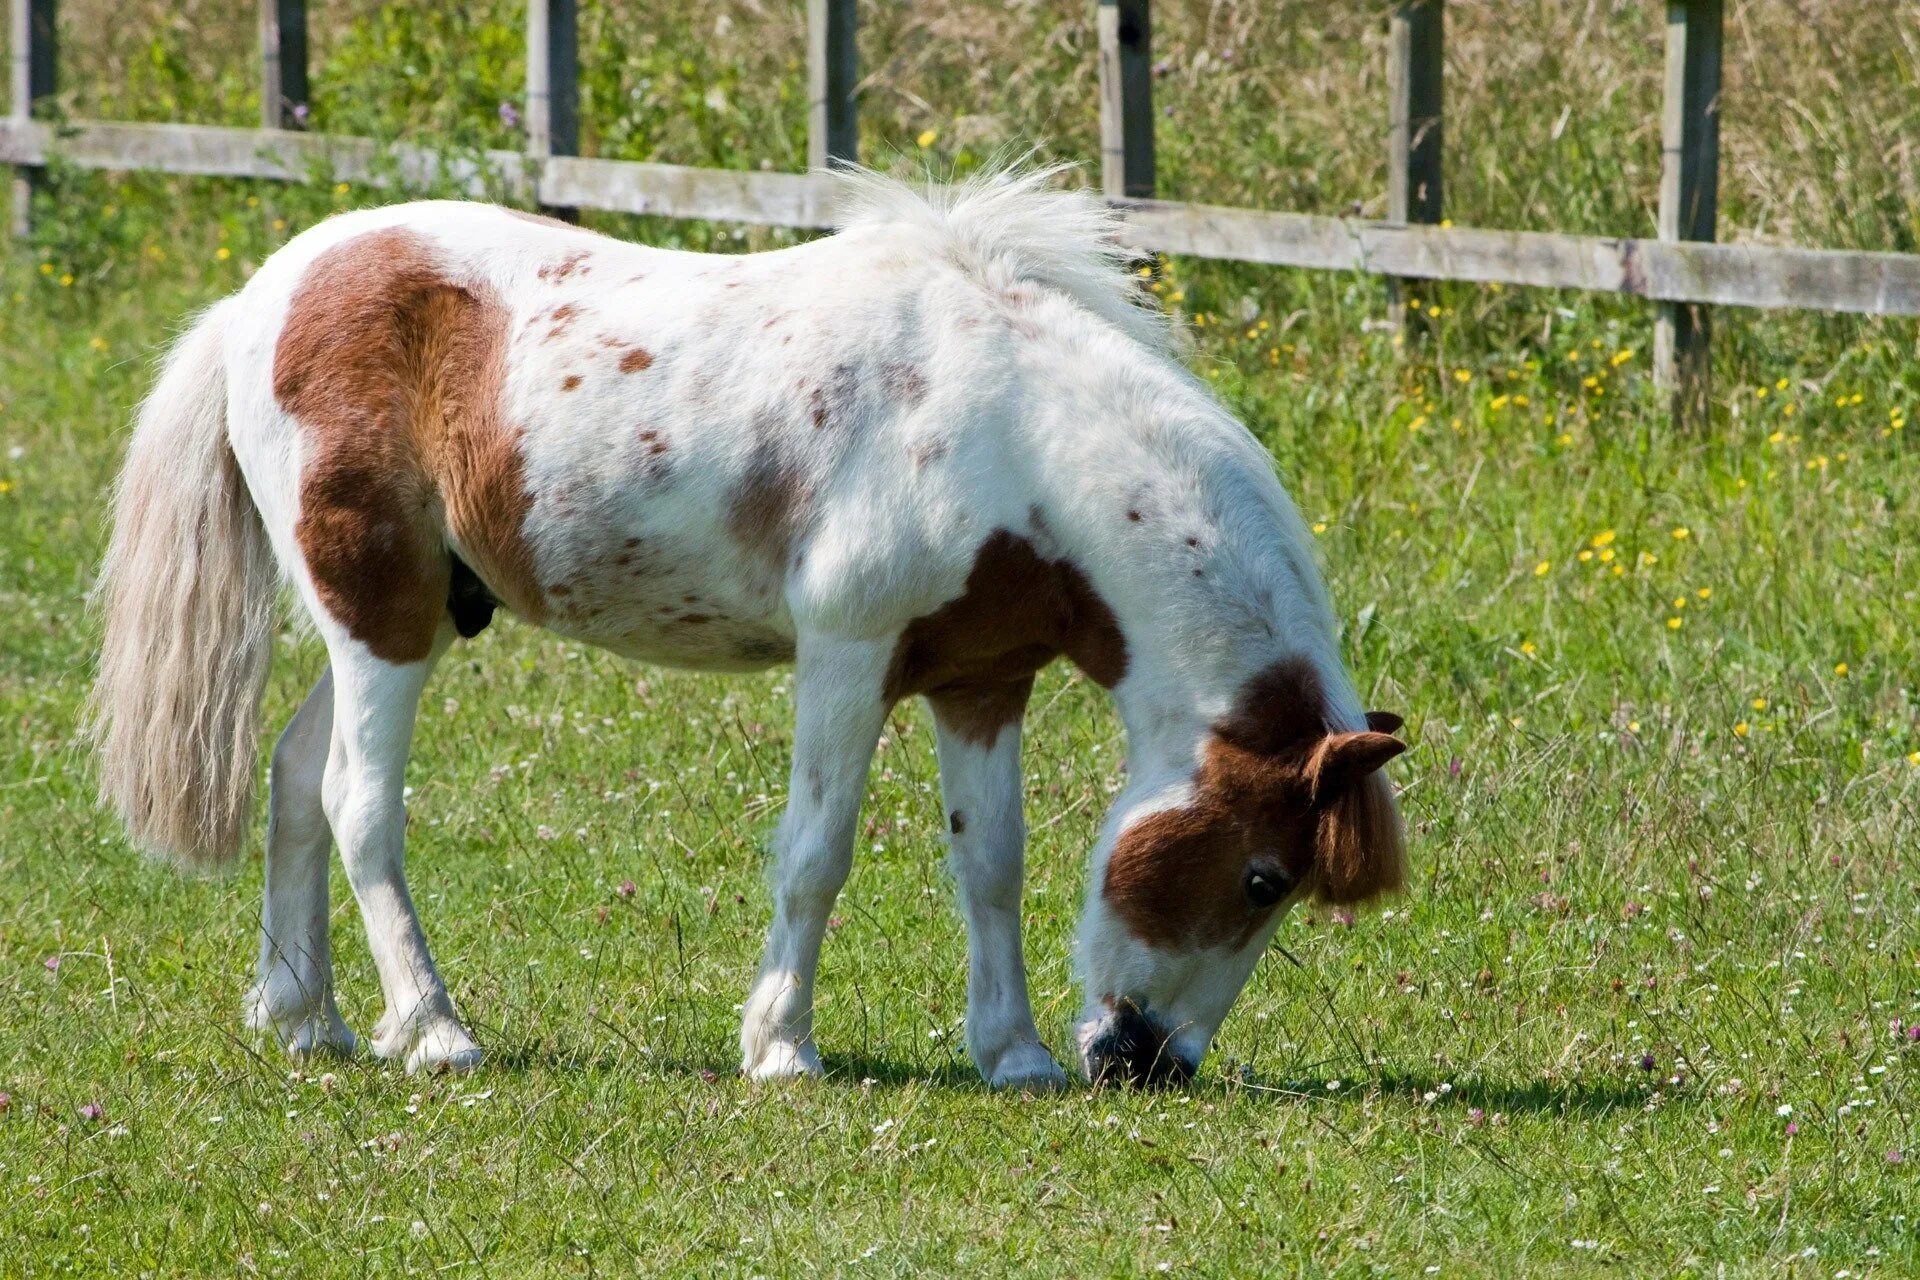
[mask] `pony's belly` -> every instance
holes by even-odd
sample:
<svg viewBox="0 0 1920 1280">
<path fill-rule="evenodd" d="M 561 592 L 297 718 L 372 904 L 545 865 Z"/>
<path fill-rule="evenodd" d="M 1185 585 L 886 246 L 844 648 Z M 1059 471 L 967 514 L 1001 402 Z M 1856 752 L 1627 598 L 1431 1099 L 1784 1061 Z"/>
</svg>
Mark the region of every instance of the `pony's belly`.
<svg viewBox="0 0 1920 1280">
<path fill-rule="evenodd" d="M 792 660 L 794 639 L 765 618 L 751 615 L 752 611 L 678 584 L 671 593 L 635 592 L 628 594 L 549 597 L 544 626 L 555 632 L 625 657 L 668 666 L 717 671 L 755 671 Z"/>
</svg>

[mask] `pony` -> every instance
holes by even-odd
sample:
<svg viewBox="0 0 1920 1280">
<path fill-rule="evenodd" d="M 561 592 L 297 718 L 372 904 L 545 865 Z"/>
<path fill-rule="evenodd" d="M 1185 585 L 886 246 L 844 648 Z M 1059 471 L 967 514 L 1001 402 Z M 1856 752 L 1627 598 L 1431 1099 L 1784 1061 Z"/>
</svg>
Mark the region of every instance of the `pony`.
<svg viewBox="0 0 1920 1280">
<path fill-rule="evenodd" d="M 1067 1081 L 1034 1024 L 1023 957 L 1021 720 L 1037 670 L 1062 655 L 1111 693 L 1127 731 L 1127 774 L 1094 847 L 1074 963 L 1086 999 L 1074 1033 L 1079 1066 L 1092 1081 L 1190 1078 L 1282 918 L 1298 902 L 1359 903 L 1402 885 L 1402 827 L 1382 765 L 1402 749 L 1398 717 L 1361 710 L 1307 535 L 1266 451 L 1182 363 L 1176 330 L 1144 296 L 1112 211 L 1047 170 L 1003 171 L 924 193 L 865 171 L 838 174 L 838 232 L 783 250 L 724 256 L 647 247 L 483 203 L 431 201 L 339 214 L 296 236 L 177 340 L 143 404 L 119 481 L 98 595 L 105 634 L 92 710 L 103 797 L 139 847 L 197 869 L 230 862 L 245 843 L 257 770 L 257 721 L 284 582 L 325 645 L 329 665 L 271 751 L 260 958 L 244 1016 L 294 1055 L 352 1054 L 330 967 L 328 857 L 334 844 L 361 912 L 385 999 L 371 1048 L 409 1070 L 467 1070 L 483 1059 L 435 965 L 403 872 L 403 777 L 422 689 L 451 644 L 478 634 L 498 611 L 637 660 L 729 672 L 794 663 L 796 729 L 787 802 L 774 842 L 771 929 L 741 1020 L 741 1069 L 755 1080 L 823 1074 L 811 1022 L 816 969 L 832 905 L 848 874 L 870 760 L 892 707 L 915 695 L 931 707 L 953 874 L 968 936 L 967 1049 L 989 1086 L 1041 1090 Z"/>
</svg>

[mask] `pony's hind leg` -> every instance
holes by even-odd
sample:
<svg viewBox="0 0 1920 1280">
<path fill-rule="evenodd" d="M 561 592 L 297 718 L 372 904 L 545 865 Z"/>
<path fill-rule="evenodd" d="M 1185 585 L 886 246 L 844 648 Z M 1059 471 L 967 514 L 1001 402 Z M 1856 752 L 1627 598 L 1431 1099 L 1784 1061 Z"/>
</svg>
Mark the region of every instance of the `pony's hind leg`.
<svg viewBox="0 0 1920 1280">
<path fill-rule="evenodd" d="M 271 1034 L 297 1057 L 320 1054 L 352 1055 L 356 1039 L 341 1019 L 335 1002 L 330 952 L 328 866 L 330 834 L 321 796 L 333 725 L 332 680 L 327 671 L 297 711 L 276 744 L 271 762 L 259 976 L 246 1001 L 247 1022 L 253 1029 Z"/>
<path fill-rule="evenodd" d="M 802 634 L 798 645 L 795 742 L 788 805 L 775 838 L 774 914 L 760 971 L 744 1008 L 741 1036 L 743 1072 L 758 1081 L 823 1073 L 813 1036 L 812 1011 L 814 978 L 832 906 L 848 874 L 857 819 L 869 768 L 888 711 L 883 688 L 893 648 L 892 642 L 846 641 Z"/>
<path fill-rule="evenodd" d="M 403 1059 L 407 1070 L 467 1070 L 479 1064 L 482 1053 L 455 1013 L 451 998 L 434 964 L 404 877 L 404 776 L 419 700 L 429 675 L 455 634 L 450 619 L 443 619 L 428 657 L 418 662 L 392 663 L 376 657 L 357 641 L 328 635 L 335 683 L 334 735 L 324 783 L 324 804 L 348 878 L 360 907 L 387 1007 L 372 1036 L 374 1052 L 382 1058 Z"/>
<path fill-rule="evenodd" d="M 951 843 L 950 862 L 967 928 L 969 960 L 966 1027 L 969 1052 L 986 1082 L 994 1088 L 1055 1089 L 1064 1087 L 1067 1079 L 1040 1039 L 1034 1024 L 1022 947 L 1021 908 L 1025 836 L 1020 765 L 1020 721 L 1032 681 L 1024 680 L 1004 685 L 931 695 L 927 701 L 934 713 L 937 751 Z"/>
</svg>

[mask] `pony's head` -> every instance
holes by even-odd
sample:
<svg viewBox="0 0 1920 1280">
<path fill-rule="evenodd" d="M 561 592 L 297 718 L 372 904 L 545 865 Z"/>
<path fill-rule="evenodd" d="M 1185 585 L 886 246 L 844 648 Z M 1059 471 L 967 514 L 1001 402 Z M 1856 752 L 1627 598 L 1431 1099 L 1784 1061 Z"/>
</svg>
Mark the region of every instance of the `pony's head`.
<svg viewBox="0 0 1920 1280">
<path fill-rule="evenodd" d="M 1390 784 L 1380 769 L 1406 746 L 1394 735 L 1402 721 L 1391 713 L 1369 712 L 1363 728 L 1334 725 L 1318 674 L 1303 658 L 1274 663 L 1247 682 L 1231 710 L 1201 735 L 1191 777 L 1125 793 L 1109 815 L 1080 931 L 1080 962 L 1087 1003 L 1076 1037 L 1088 1077 L 1151 1083 L 1190 1077 L 1284 915 L 1304 897 L 1332 904 L 1358 903 L 1400 887 L 1404 869 L 1400 822 Z"/>
</svg>

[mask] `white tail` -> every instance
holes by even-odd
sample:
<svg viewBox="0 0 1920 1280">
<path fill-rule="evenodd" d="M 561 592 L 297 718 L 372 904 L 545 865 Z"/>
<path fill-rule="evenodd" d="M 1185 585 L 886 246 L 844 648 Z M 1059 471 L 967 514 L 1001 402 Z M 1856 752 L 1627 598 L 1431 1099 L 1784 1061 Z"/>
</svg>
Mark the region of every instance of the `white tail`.
<svg viewBox="0 0 1920 1280">
<path fill-rule="evenodd" d="M 92 700 L 91 731 L 100 752 L 100 791 L 140 848 L 192 868 L 209 868 L 233 859 L 243 845 L 256 781 L 258 711 L 273 640 L 276 576 L 272 550 L 229 443 L 226 418 L 227 384 L 222 348 L 228 302 L 209 308 L 171 351 L 152 394 L 145 400 L 115 493 L 112 537 L 96 593 L 104 616 L 103 652 Z"/>
</svg>

